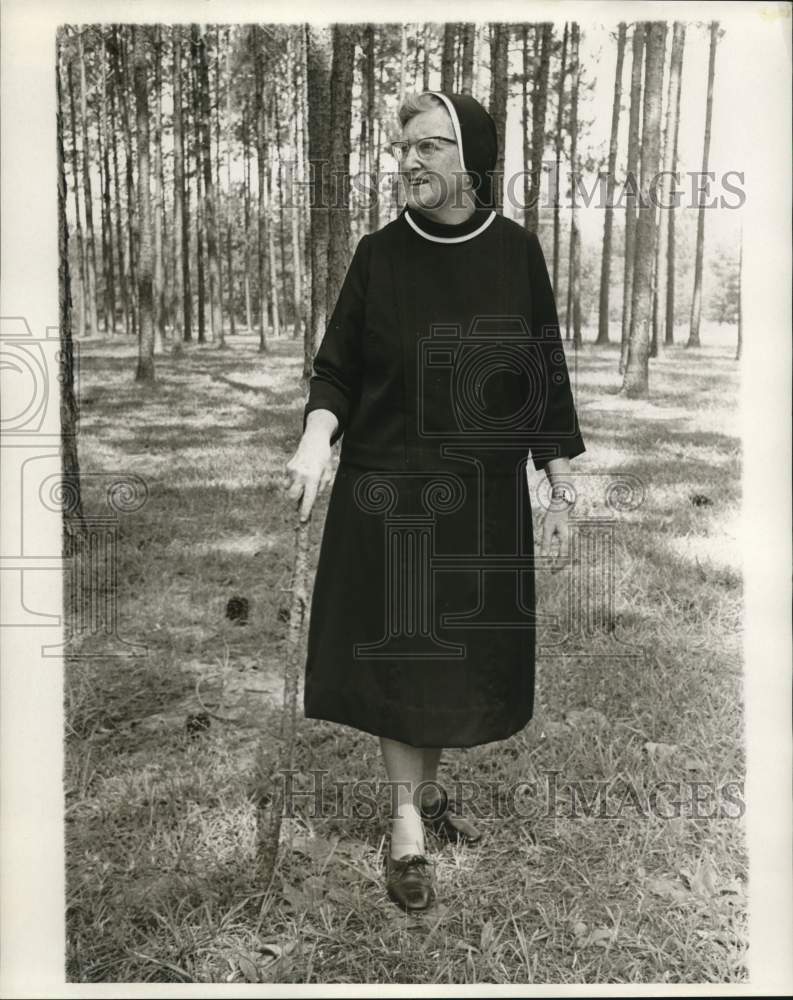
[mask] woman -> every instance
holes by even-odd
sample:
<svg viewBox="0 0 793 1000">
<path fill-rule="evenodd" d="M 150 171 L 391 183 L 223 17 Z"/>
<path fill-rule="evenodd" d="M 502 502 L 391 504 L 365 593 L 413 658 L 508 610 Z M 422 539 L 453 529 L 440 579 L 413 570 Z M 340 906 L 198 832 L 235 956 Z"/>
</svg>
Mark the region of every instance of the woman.
<svg viewBox="0 0 793 1000">
<path fill-rule="evenodd" d="M 401 107 L 402 139 L 392 144 L 406 195 L 406 206 L 395 220 L 359 241 L 314 364 L 299 447 L 287 466 L 289 494 L 306 520 L 318 493 L 331 480 L 331 446 L 344 434 L 321 543 L 309 628 L 304 707 L 306 716 L 346 724 L 379 736 L 386 772 L 395 792 L 386 879 L 389 896 L 406 910 L 425 909 L 435 896 L 431 868 L 425 853 L 423 822 L 444 837 L 474 844 L 481 834 L 453 810 L 436 777 L 442 750 L 505 739 L 527 724 L 533 709 L 535 632 L 532 518 L 525 469 L 529 449 L 536 468 L 544 468 L 552 486 L 552 503 L 542 525 L 542 554 L 557 537 L 566 556 L 570 494 L 557 482 L 569 472 L 569 459 L 585 451 L 576 416 L 549 277 L 537 237 L 492 209 L 492 177 L 498 153 L 495 123 L 482 106 L 468 95 L 425 91 Z"/>
</svg>

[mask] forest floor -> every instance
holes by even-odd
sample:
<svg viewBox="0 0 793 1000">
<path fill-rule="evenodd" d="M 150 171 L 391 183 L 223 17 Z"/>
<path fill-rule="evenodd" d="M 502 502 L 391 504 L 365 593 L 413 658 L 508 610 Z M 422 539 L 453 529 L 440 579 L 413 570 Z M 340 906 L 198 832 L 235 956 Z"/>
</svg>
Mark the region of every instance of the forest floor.
<svg viewBox="0 0 793 1000">
<path fill-rule="evenodd" d="M 84 637 L 81 655 L 66 664 L 66 807 L 69 979 L 88 982 L 490 983 L 719 983 L 745 980 L 747 862 L 743 829 L 742 582 L 739 542 L 741 444 L 737 405 L 740 370 L 728 341 L 694 350 L 675 347 L 651 363 L 651 401 L 628 401 L 618 395 L 617 348 L 585 345 L 576 362 L 577 406 L 587 451 L 571 464 L 600 494 L 618 476 L 637 476 L 645 495 L 640 507 L 613 515 L 613 624 L 590 639 L 555 647 L 566 631 L 539 629 L 536 718 L 508 741 L 445 753 L 440 773 L 449 788 L 464 781 L 508 791 L 501 816 L 474 802 L 485 837 L 478 847 L 427 845 L 435 862 L 438 902 L 423 915 L 406 916 L 388 900 L 382 883 L 388 809 L 385 786 L 368 800 L 364 782 L 386 782 L 375 738 L 348 728 L 299 718 L 295 783 L 306 792 L 282 826 L 283 848 L 270 891 L 256 875 L 256 770 L 278 754 L 295 510 L 284 494 L 283 471 L 301 432 L 300 344 L 275 340 L 267 357 L 257 354 L 255 337 L 237 336 L 223 352 L 209 346 L 157 357 L 157 382 L 147 389 L 134 382 L 135 346 L 122 337 L 79 344 L 80 450 L 87 514 L 102 514 L 107 480 L 133 472 L 147 483 L 148 498 L 139 510 L 119 515 L 116 583 L 118 635 L 145 656 L 110 657 L 107 637 Z M 537 572 L 538 612 L 567 607 L 570 572 Z M 313 565 L 328 502 L 325 492 L 310 523 Z M 247 625 L 223 616 L 233 595 L 250 601 Z M 191 732 L 187 718 L 208 712 L 209 726 Z"/>
</svg>

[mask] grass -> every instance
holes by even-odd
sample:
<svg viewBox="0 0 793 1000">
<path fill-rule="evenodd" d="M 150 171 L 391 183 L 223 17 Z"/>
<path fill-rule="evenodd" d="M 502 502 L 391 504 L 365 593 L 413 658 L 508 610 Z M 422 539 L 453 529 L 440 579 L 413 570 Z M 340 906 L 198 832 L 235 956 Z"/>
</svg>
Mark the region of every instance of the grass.
<svg viewBox="0 0 793 1000">
<path fill-rule="evenodd" d="M 740 373 L 727 342 L 690 351 L 676 347 L 652 362 L 650 403 L 620 398 L 616 348 L 586 346 L 578 358 L 578 408 L 588 451 L 573 463 L 597 496 L 611 475 L 632 475 L 644 484 L 644 504 L 618 518 L 614 533 L 614 632 L 553 650 L 554 633 L 540 633 L 536 717 L 524 731 L 501 743 L 447 752 L 440 771 L 448 786 L 477 780 L 484 789 L 524 789 L 502 805 L 502 817 L 482 815 L 485 842 L 477 848 L 431 845 L 440 897 L 434 909 L 410 918 L 389 903 L 382 884 L 388 800 L 381 786 L 370 801 L 357 797 L 353 782 L 385 782 L 375 737 L 328 723 L 299 720 L 295 786 L 306 791 L 311 770 L 328 772 L 320 794 L 301 798 L 283 828 L 283 850 L 270 891 L 256 875 L 256 769 L 277 759 L 294 511 L 283 493 L 281 474 L 299 434 L 299 345 L 283 339 L 263 359 L 253 338 L 240 336 L 224 352 L 202 347 L 158 358 L 155 387 L 134 384 L 134 347 L 122 338 L 81 344 L 81 456 L 88 512 L 101 512 L 107 475 L 132 471 L 146 479 L 150 496 L 141 511 L 120 517 L 117 590 L 119 635 L 148 649 L 145 658 L 76 657 L 66 665 L 66 794 L 69 979 L 88 982 L 493 983 L 745 982 L 746 858 L 740 800 L 744 773 L 741 674 L 741 568 L 734 527 L 739 513 L 740 447 L 734 402 Z M 567 575 L 538 573 L 539 612 L 558 613 L 566 599 Z M 226 601 L 235 594 L 249 598 L 250 622 L 240 627 L 223 618 Z M 200 711 L 211 712 L 209 729 L 191 735 L 185 721 Z M 311 528 L 317 543 L 327 500 L 322 498 Z"/>
</svg>

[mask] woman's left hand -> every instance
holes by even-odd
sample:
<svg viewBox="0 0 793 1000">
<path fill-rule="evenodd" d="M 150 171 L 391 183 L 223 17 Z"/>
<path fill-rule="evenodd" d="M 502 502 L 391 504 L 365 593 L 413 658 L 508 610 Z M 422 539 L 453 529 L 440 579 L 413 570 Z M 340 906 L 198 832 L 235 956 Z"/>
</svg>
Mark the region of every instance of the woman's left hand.
<svg viewBox="0 0 793 1000">
<path fill-rule="evenodd" d="M 554 542 L 558 539 L 559 549 L 551 567 L 552 573 L 557 571 L 569 560 L 569 507 L 565 505 L 563 509 L 554 510 L 550 508 L 542 513 L 540 526 L 541 534 L 541 546 L 540 553 L 541 557 L 553 556 L 553 551 Z"/>
</svg>

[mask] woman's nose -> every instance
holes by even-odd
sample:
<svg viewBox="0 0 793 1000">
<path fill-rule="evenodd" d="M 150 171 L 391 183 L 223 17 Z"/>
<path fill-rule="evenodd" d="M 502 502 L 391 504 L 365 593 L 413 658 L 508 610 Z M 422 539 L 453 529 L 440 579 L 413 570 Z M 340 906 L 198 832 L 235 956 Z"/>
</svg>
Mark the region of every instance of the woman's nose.
<svg viewBox="0 0 793 1000">
<path fill-rule="evenodd" d="M 409 173 L 420 166 L 421 162 L 416 151 L 415 145 L 411 144 L 404 156 L 402 162 L 402 168 L 403 172 Z"/>
</svg>

